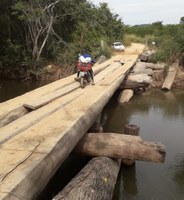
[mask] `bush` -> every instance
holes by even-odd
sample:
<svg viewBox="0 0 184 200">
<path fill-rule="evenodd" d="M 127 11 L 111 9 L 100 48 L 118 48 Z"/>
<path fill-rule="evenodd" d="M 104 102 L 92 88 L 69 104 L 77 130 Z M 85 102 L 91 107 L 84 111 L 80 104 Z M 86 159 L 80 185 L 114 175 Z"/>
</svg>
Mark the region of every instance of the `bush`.
<svg viewBox="0 0 184 200">
<path fill-rule="evenodd" d="M 131 45 L 131 43 L 144 43 L 144 38 L 142 38 L 133 34 L 126 34 L 124 37 L 124 45 L 127 46 Z"/>
</svg>

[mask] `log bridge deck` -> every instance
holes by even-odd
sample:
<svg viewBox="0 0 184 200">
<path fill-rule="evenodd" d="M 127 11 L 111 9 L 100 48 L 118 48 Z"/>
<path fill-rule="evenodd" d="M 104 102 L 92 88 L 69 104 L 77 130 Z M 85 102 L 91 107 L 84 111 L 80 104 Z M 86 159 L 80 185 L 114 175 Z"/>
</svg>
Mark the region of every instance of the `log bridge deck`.
<svg viewBox="0 0 184 200">
<path fill-rule="evenodd" d="M 124 66 L 119 62 L 114 62 L 114 59 L 108 60 L 101 64 L 94 66 L 95 78 L 95 86 L 89 85 L 83 89 L 79 88 L 79 83 L 74 81 L 74 75 L 59 80 L 37 89 L 15 98 L 0 104 L 0 200 L 36 199 L 38 195 L 43 189 L 56 171 L 64 161 L 94 122 L 106 104 L 112 96 L 135 63 L 139 55 L 144 49 L 144 45 L 133 46 L 129 48 L 133 52 L 122 54 L 119 58 L 124 60 Z"/>
</svg>

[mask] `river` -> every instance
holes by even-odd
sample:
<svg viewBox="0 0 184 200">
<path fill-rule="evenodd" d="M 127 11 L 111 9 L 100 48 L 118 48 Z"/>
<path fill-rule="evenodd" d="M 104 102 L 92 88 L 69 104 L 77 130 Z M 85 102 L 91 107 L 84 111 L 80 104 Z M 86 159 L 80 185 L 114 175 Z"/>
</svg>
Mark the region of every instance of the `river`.
<svg viewBox="0 0 184 200">
<path fill-rule="evenodd" d="M 119 106 L 116 101 L 109 103 L 106 110 L 106 114 L 105 132 L 114 132 L 123 133 L 124 125 L 129 123 L 140 126 L 140 135 L 144 141 L 160 142 L 166 146 L 166 156 L 165 163 L 163 164 L 152 163 L 140 161 L 136 161 L 135 166 L 129 167 L 131 168 L 122 167 L 120 172 L 119 179 L 114 197 L 114 200 L 169 200 L 184 200 L 184 91 L 177 91 L 165 93 L 159 90 L 155 90 L 148 94 L 136 95 L 129 103 Z"/>
<path fill-rule="evenodd" d="M 114 196 L 113 200 L 175 200 L 184 200 L 184 91 L 180 90 L 165 93 L 159 90 L 154 90 L 154 91 L 134 96 L 132 100 L 128 103 L 123 105 L 118 105 L 117 100 L 117 92 L 103 111 L 104 127 L 105 132 L 112 132 L 123 133 L 124 126 L 129 123 L 140 126 L 140 135 L 143 140 L 154 142 L 160 142 L 166 146 L 166 158 L 164 164 L 160 164 L 148 162 L 136 161 L 135 165 L 129 168 L 123 167 L 121 168 Z M 37 87 L 46 84 L 44 83 L 35 83 L 27 84 L 23 82 L 5 81 L 4 83 L 1 79 L 0 84 L 0 103 Z M 78 163 L 78 169 L 70 167 L 70 170 L 66 165 L 63 178 L 63 169 L 58 172 L 55 179 L 53 178 L 49 188 L 48 186 L 47 194 L 42 196 L 40 199 L 50 199 L 56 191 L 52 188 L 62 188 L 63 183 L 66 178 L 76 173 L 80 168 Z M 74 163 L 79 162 L 79 158 L 75 159 Z"/>
</svg>

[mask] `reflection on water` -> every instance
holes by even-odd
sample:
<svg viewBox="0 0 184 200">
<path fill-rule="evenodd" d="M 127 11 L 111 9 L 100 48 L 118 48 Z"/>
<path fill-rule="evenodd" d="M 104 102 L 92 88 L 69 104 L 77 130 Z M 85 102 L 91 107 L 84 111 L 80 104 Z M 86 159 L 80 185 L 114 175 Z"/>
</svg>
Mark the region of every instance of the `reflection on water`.
<svg viewBox="0 0 184 200">
<path fill-rule="evenodd" d="M 184 91 L 179 91 L 164 93 L 160 91 L 154 91 L 151 93 L 137 96 L 128 103 L 120 106 L 115 102 L 107 107 L 106 112 L 107 117 L 105 125 L 105 131 L 110 133 L 110 131 L 123 133 L 123 128 L 125 124 L 130 123 L 140 126 L 140 135 L 143 139 L 143 140 L 163 143 L 166 147 L 166 159 L 164 164 L 160 164 L 137 161 L 134 167 L 128 168 L 122 167 L 119 177 L 119 179 L 114 197 L 114 200 L 168 200 L 184 200 Z"/>
<path fill-rule="evenodd" d="M 0 82 L 0 103 L 15 97 L 23 94 L 37 88 L 49 83 L 48 81 L 23 81 L 11 80 L 7 80 L 1 79 Z"/>
</svg>

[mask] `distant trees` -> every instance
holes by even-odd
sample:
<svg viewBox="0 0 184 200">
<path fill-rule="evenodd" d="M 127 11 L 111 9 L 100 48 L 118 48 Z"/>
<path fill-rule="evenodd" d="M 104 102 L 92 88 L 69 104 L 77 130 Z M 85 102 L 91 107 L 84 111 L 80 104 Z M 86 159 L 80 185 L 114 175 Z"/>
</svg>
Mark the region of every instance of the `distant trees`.
<svg viewBox="0 0 184 200">
<path fill-rule="evenodd" d="M 106 3 L 101 3 L 98 7 L 94 5 L 86 0 L 4 0 L 0 0 L 0 26 L 2 27 L 0 30 L 0 74 L 5 73 L 10 71 L 15 74 L 18 73 L 25 74 L 34 73 L 34 71 L 38 69 L 42 62 L 55 61 L 62 63 L 72 63 L 79 51 L 86 50 L 94 56 L 99 56 L 102 50 L 100 46 L 101 40 L 105 41 L 107 49 L 113 40 L 122 40 L 124 32 L 124 25 L 119 16 L 111 12 Z"/>
<path fill-rule="evenodd" d="M 126 26 L 125 29 L 125 33 L 137 35 L 135 36 L 145 38 L 147 39 L 147 43 L 151 48 L 153 40 L 155 42 L 155 46 L 157 50 L 156 54 L 153 56 L 152 61 L 157 62 L 157 61 L 161 61 L 165 62 L 169 64 L 176 61 L 177 60 L 183 60 L 184 46 L 184 28 L 183 24 L 184 20 L 184 17 L 181 17 L 180 24 L 170 25 L 163 25 L 162 22 L 157 22 L 147 25 L 134 26 L 132 27 Z"/>
</svg>

